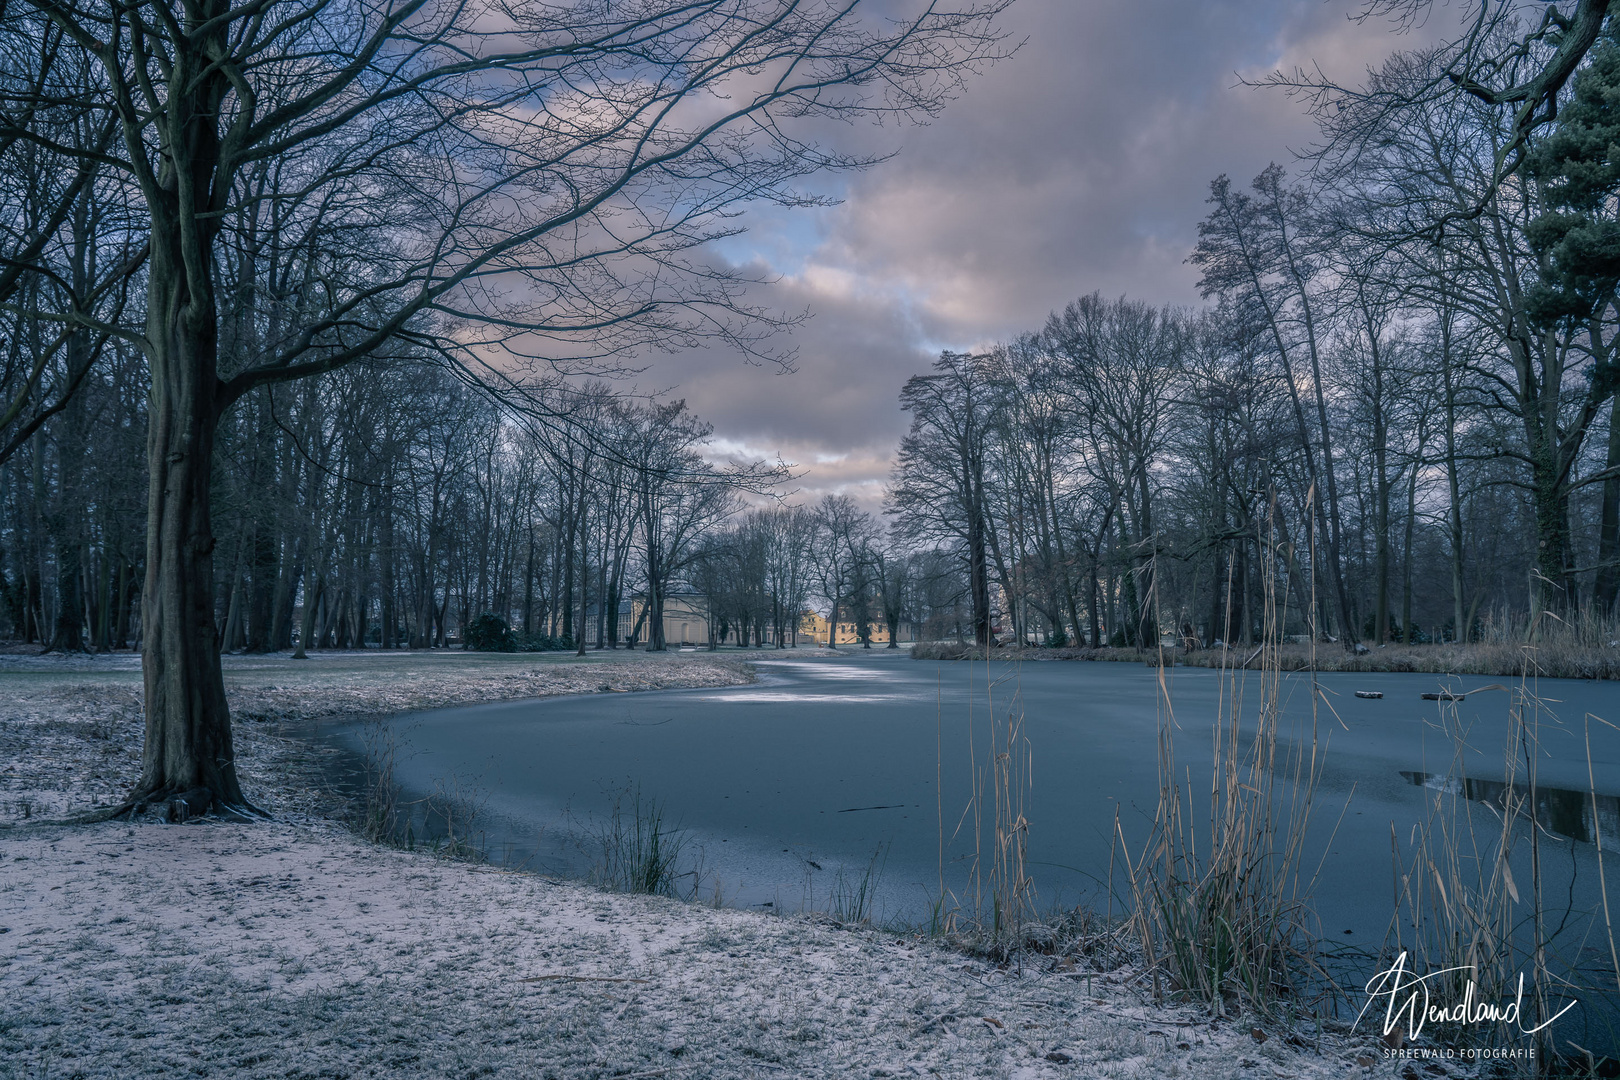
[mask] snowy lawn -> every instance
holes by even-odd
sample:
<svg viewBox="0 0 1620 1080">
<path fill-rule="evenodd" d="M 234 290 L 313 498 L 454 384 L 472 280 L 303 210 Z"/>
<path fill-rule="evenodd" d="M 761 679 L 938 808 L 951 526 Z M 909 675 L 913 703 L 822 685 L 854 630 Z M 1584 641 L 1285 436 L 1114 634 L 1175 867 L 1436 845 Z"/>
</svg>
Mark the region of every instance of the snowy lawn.
<svg viewBox="0 0 1620 1080">
<path fill-rule="evenodd" d="M 871 931 L 849 931 L 801 918 L 706 908 L 666 899 L 605 894 L 583 886 L 364 845 L 329 824 L 26 826 L 0 836 L 0 1077 L 511 1077 L 515 1078 L 1004 1076 L 1167 1077 L 1343 1076 L 1358 1073 L 1348 1043 L 1303 1050 L 1274 1036 L 1259 1044 L 1247 1024 L 1213 1024 L 1195 1012 L 1151 1009 L 1118 976 L 1026 967 L 1020 976 L 929 943 Z"/>
<path fill-rule="evenodd" d="M 243 789 L 256 804 L 275 813 L 325 814 L 336 807 L 326 792 L 318 751 L 289 730 L 307 721 L 330 717 L 378 715 L 488 701 L 595 692 L 740 685 L 752 678 L 741 654 L 664 654 L 618 651 L 589 654 L 583 662 L 571 654 L 490 654 L 449 650 L 428 652 L 317 652 L 298 662 L 286 655 L 224 657 L 226 686 L 235 721 L 234 735 Z M 116 803 L 137 780 L 143 731 L 139 657 L 128 653 L 109 656 L 71 656 L 0 653 L 0 824 L 63 817 L 98 805 Z"/>
<path fill-rule="evenodd" d="M 390 711 L 538 694 L 744 683 L 746 665 L 701 654 L 593 658 L 323 655 L 304 663 L 277 658 L 227 660 L 245 789 L 278 814 L 274 823 L 57 825 L 39 821 L 121 795 L 137 772 L 140 734 L 138 673 L 128 660 L 0 659 L 0 973 L 0 1078 L 295 1077 L 550 1078 L 755 1077 L 1357 1077 L 1411 1067 L 1376 1059 L 1368 1039 L 1332 1035 L 1313 1045 L 1285 1033 L 1146 1004 L 1131 971 L 1101 972 L 1039 956 L 1008 971 L 929 941 L 827 923 L 600 892 L 586 886 L 364 844 L 324 815 L 336 809 L 319 787 L 320 763 L 285 725 L 325 715 Z"/>
</svg>

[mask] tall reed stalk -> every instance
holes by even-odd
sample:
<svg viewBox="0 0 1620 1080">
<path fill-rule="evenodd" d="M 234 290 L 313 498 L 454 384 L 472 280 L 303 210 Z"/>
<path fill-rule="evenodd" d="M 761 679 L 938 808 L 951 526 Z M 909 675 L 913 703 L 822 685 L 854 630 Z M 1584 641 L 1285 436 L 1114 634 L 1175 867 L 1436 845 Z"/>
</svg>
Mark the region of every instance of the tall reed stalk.
<svg viewBox="0 0 1620 1080">
<path fill-rule="evenodd" d="M 373 718 L 365 724 L 362 734 L 361 772 L 362 791 L 356 805 L 356 829 L 368 840 L 381 843 L 397 844 L 401 842 L 404 818 L 408 816 L 400 786 L 396 779 L 396 767 L 399 749 L 399 736 L 393 725 L 383 718 Z"/>
<path fill-rule="evenodd" d="M 1026 797 L 1032 786 L 1033 751 L 1024 730 L 1024 709 L 1015 671 L 992 679 L 988 657 L 984 662 L 986 707 L 988 714 L 986 755 L 981 763 L 974 703 L 977 693 L 969 689 L 968 739 L 971 792 L 951 839 L 955 840 L 971 820 L 973 846 L 964 895 L 959 898 L 945 883 L 942 790 L 937 787 L 939 838 L 939 890 L 930 922 L 934 932 L 954 936 L 965 932 L 979 946 L 1004 956 L 1020 947 L 1022 931 L 1034 916 L 1035 895 L 1027 858 L 1029 823 L 1025 813 Z M 998 709 L 995 690 L 1009 680 L 1013 686 L 1011 702 Z M 936 786 L 943 780 L 941 762 L 936 760 Z M 942 745 L 942 703 L 937 753 Z"/>
<path fill-rule="evenodd" d="M 1017 937 L 1032 912 L 1033 884 L 1027 872 L 1028 822 L 1024 812 L 1026 792 L 1032 787 L 1032 749 L 1023 731 L 1024 715 L 1021 696 L 1015 691 L 1013 703 L 1006 712 L 1004 721 L 997 721 L 993 713 L 990 729 L 989 777 L 992 793 L 993 850 L 989 884 L 992 909 L 991 932 L 997 941 Z"/>
</svg>

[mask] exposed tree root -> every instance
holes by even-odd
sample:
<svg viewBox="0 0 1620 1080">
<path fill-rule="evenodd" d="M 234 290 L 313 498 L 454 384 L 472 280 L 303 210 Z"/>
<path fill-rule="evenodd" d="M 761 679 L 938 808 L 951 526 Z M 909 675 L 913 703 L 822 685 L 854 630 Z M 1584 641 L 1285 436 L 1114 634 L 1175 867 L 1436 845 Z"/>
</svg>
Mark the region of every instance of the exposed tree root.
<svg viewBox="0 0 1620 1080">
<path fill-rule="evenodd" d="M 169 787 L 135 792 L 123 802 L 112 807 L 103 808 L 66 820 L 66 824 L 86 824 L 117 820 L 133 820 L 155 810 L 166 822 L 181 823 L 209 816 L 240 822 L 273 819 L 270 813 L 248 803 L 230 804 L 216 800 L 211 790 L 203 787 L 180 791 Z"/>
</svg>

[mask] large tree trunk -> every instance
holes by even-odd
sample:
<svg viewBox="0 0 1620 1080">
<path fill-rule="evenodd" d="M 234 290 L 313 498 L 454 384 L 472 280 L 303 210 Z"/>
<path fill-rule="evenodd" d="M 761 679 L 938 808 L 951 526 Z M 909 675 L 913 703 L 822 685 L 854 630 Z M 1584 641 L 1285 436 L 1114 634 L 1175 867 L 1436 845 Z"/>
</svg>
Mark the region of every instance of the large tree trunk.
<svg viewBox="0 0 1620 1080">
<path fill-rule="evenodd" d="M 128 642 L 129 612 L 130 605 L 128 601 L 132 585 L 130 581 L 133 569 L 125 558 L 119 555 L 115 599 L 116 609 L 114 614 L 112 647 L 118 649 L 127 648 Z"/>
<path fill-rule="evenodd" d="M 531 522 L 528 529 L 527 544 L 527 556 L 525 561 L 522 611 L 523 631 L 525 636 L 535 633 L 534 618 L 534 586 L 535 582 L 534 565 L 536 550 L 533 526 Z"/>
<path fill-rule="evenodd" d="M 270 637 L 271 647 L 275 652 L 292 648 L 292 621 L 298 587 L 303 575 L 304 552 L 302 537 L 290 537 L 287 542 L 292 549 L 292 554 L 283 560 L 276 587 L 276 596 L 273 610 Z"/>
<path fill-rule="evenodd" d="M 1465 643 L 1471 640 L 1471 624 L 1464 608 L 1464 559 L 1465 555 L 1460 480 L 1456 441 L 1456 390 L 1450 356 L 1450 319 L 1444 325 L 1444 355 L 1446 438 L 1446 463 L 1448 487 L 1448 515 L 1447 519 L 1453 607 L 1453 640 Z"/>
<path fill-rule="evenodd" d="M 1156 542 L 1152 517 L 1152 502 L 1147 470 L 1148 463 L 1146 458 L 1139 460 L 1136 471 L 1137 495 L 1141 508 L 1137 516 L 1139 537 L 1136 557 L 1142 584 L 1140 588 L 1142 599 L 1137 632 L 1143 648 L 1157 648 L 1160 638 L 1157 609 L 1158 599 L 1156 577 Z"/>
<path fill-rule="evenodd" d="M 1577 601 L 1574 578 L 1571 573 L 1573 544 L 1569 519 L 1569 494 L 1551 438 L 1544 438 L 1532 449 L 1532 506 L 1534 511 L 1537 537 L 1536 562 L 1532 578 L 1531 634 L 1538 639 L 1544 628 L 1540 625 L 1540 612 L 1548 610 L 1561 613 L 1575 608 Z"/>
<path fill-rule="evenodd" d="M 397 587 L 395 568 L 395 547 L 393 486 L 391 481 L 384 481 L 380 502 L 381 517 L 379 530 L 378 553 L 380 588 L 380 648 L 387 651 L 398 646 L 398 627 L 395 606 Z M 525 633 L 529 633 L 529 627 L 525 625 Z"/>
<path fill-rule="evenodd" d="M 664 623 L 664 585 L 665 571 L 661 561 L 662 544 L 657 515 L 647 488 L 648 480 L 644 477 L 641 498 L 641 514 L 645 531 L 646 581 L 647 652 L 665 651 L 667 647 Z"/>
<path fill-rule="evenodd" d="M 1390 531 L 1391 482 L 1388 469 L 1387 424 L 1383 406 L 1383 374 L 1377 330 L 1369 317 L 1367 329 L 1371 350 L 1373 385 L 1372 392 L 1375 518 L 1375 589 L 1372 637 L 1380 645 L 1388 641 L 1390 636 L 1390 581 L 1392 557 Z"/>
<path fill-rule="evenodd" d="M 58 489 L 49 518 L 49 525 L 56 552 L 57 599 L 55 624 L 49 649 L 67 652 L 78 652 L 84 649 L 84 605 L 82 539 L 85 534 L 85 502 L 82 491 L 84 475 L 83 456 L 88 437 L 83 395 L 74 395 L 61 417 L 62 428 L 58 438 Z M 69 348 L 71 364 L 77 340 Z"/>
<path fill-rule="evenodd" d="M 57 651 L 70 652 L 84 651 L 84 617 L 83 572 L 80 546 L 73 538 L 63 535 L 57 544 L 57 568 L 58 592 L 57 615 L 50 648 Z M 66 519 L 71 515 L 63 515 L 62 529 L 77 528 L 81 525 L 75 514 L 70 525 Z"/>
<path fill-rule="evenodd" d="M 1017 594 L 1014 588 L 1011 574 L 1001 551 L 996 526 L 988 513 L 982 513 L 983 525 L 980 532 L 987 542 L 990 561 L 993 561 L 1006 605 L 1006 613 L 1015 647 L 1021 647 L 1024 640 L 1015 598 Z M 990 626 L 988 590 L 988 572 L 989 562 L 986 562 L 985 604 L 987 635 Z"/>
<path fill-rule="evenodd" d="M 236 774 L 231 727 L 215 633 L 210 492 L 211 460 L 218 416 L 216 404 L 216 324 L 212 296 L 190 294 L 175 244 L 165 244 L 154 229 L 148 300 L 148 338 L 152 350 L 147 463 L 150 471 L 146 573 L 143 595 L 143 666 L 146 724 L 142 774 L 127 804 L 133 808 L 204 788 L 222 810 L 249 810 Z"/>
<path fill-rule="evenodd" d="M 1620 397 L 1610 406 L 1609 435 L 1605 468 L 1610 474 L 1603 484 L 1600 514 L 1600 532 L 1598 553 L 1599 567 L 1594 585 L 1594 601 L 1600 616 L 1620 614 L 1616 601 L 1620 594 Z"/>
<path fill-rule="evenodd" d="M 991 636 L 988 584 L 988 563 L 982 515 L 976 505 L 969 505 L 968 537 L 969 580 L 972 620 L 975 644 L 988 647 Z"/>
<path fill-rule="evenodd" d="M 588 562 L 588 554 L 582 529 L 580 557 L 578 606 L 578 630 L 575 654 L 581 657 L 586 656 L 586 636 L 588 625 L 588 608 L 590 577 L 590 570 Z"/>
<path fill-rule="evenodd" d="M 279 576 L 278 557 L 280 553 L 276 525 L 280 516 L 278 503 L 271 497 L 260 496 L 253 507 L 249 555 L 250 601 L 247 613 L 247 650 L 256 653 L 273 651 L 276 647 L 273 637 L 274 607 Z M 271 418 L 273 388 L 267 384 L 259 397 L 255 428 L 254 459 L 251 475 L 258 491 L 268 494 L 274 491 L 275 469 L 275 430 Z"/>
<path fill-rule="evenodd" d="M 1414 644 L 1416 640 L 1412 611 L 1414 578 L 1413 565 L 1413 550 L 1416 516 L 1416 490 L 1418 474 L 1417 462 L 1413 461 L 1408 478 L 1407 502 L 1404 541 L 1403 595 L 1401 619 L 1404 643 L 1408 645 Z"/>
<path fill-rule="evenodd" d="M 573 528 L 571 516 L 563 531 L 564 563 L 562 590 L 560 594 L 561 636 L 571 641 L 574 633 L 574 606 L 573 602 L 575 577 L 575 552 L 572 528 Z"/>
<path fill-rule="evenodd" d="M 1105 643 L 1103 637 L 1104 631 L 1101 615 L 1101 600 L 1098 581 L 1101 565 L 1101 552 L 1104 539 L 1110 527 L 1113 511 L 1111 506 L 1105 513 L 1088 554 L 1087 586 L 1089 598 L 1088 614 L 1091 648 L 1101 648 Z"/>
</svg>

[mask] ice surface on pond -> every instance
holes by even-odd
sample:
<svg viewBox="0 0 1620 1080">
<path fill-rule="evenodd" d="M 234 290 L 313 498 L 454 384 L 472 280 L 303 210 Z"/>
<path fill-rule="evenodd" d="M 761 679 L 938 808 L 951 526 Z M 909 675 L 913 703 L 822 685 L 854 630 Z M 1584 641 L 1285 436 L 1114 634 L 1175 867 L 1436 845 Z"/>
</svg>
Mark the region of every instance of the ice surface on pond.
<svg viewBox="0 0 1620 1080">
<path fill-rule="evenodd" d="M 686 830 L 730 903 L 822 904 L 839 870 L 859 876 L 879 846 L 886 850 L 879 905 L 891 914 L 924 919 L 939 887 L 942 822 L 946 887 L 960 893 L 976 846 L 969 805 L 973 764 L 984 765 L 992 720 L 1021 709 L 1035 777 L 1027 799 L 1029 856 L 1040 905 L 1102 896 L 1113 851 L 1115 814 L 1130 844 L 1146 842 L 1160 788 L 1155 744 L 1161 718 L 1156 671 L 1132 664 L 1060 663 L 1014 666 L 931 662 L 876 650 L 838 658 L 755 661 L 762 680 L 752 687 L 569 697 L 484 705 L 413 715 L 402 724 L 401 779 L 416 793 L 453 774 L 490 795 L 492 849 L 507 843 L 534 856 L 533 867 L 583 859 L 577 839 L 608 812 L 615 794 L 636 787 L 665 804 L 669 822 Z M 1466 774 L 1479 782 L 1501 782 L 1512 701 L 1503 693 L 1473 693 L 1492 680 L 1413 674 L 1320 675 L 1319 682 L 1338 717 L 1321 712 L 1326 758 L 1310 846 L 1325 857 L 1314 895 L 1325 930 L 1351 941 L 1377 943 L 1391 922 L 1390 831 L 1409 836 L 1435 793 L 1403 774 L 1449 775 L 1457 752 L 1443 722 L 1452 712 L 1467 729 Z M 1550 702 L 1540 719 L 1538 780 L 1545 790 L 1588 787 L 1581 716 L 1615 714 L 1614 684 L 1542 680 L 1540 690 Z M 1178 668 L 1166 673 L 1178 727 L 1177 765 L 1195 784 L 1209 780 L 1211 723 L 1218 709 L 1220 678 L 1215 670 Z M 1592 723 L 1593 773 L 1599 795 L 1620 792 L 1620 732 Z M 1573 861 L 1577 904 L 1598 888 L 1594 848 L 1580 845 L 1550 870 L 1549 889 L 1565 889 Z M 1285 676 L 1282 733 L 1289 738 L 1309 716 L 1310 682 L 1298 674 Z M 1419 694 L 1445 689 L 1469 694 L 1461 703 L 1424 702 Z M 1258 675 L 1249 675 L 1243 715 L 1258 707 Z M 1384 691 L 1383 700 L 1356 699 L 1357 689 Z"/>
</svg>

